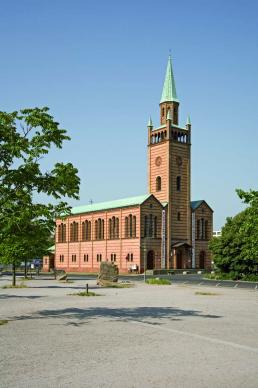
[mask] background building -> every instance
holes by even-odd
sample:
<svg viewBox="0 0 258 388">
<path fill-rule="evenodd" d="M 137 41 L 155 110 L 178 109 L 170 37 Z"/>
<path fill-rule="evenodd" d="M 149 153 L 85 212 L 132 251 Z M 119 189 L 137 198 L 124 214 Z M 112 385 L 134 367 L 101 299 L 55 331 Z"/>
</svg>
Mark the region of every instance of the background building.
<svg viewBox="0 0 258 388">
<path fill-rule="evenodd" d="M 145 195 L 73 208 L 72 213 L 65 221 L 57 220 L 55 255 L 54 264 L 56 268 L 71 271 L 98 271 L 101 261 L 106 260 L 113 262 L 119 267 L 120 272 L 127 272 L 134 268 L 143 271 L 145 266 L 149 269 L 163 269 L 210 268 L 211 260 L 208 243 L 212 236 L 213 224 L 213 211 L 204 200 L 191 201 L 191 122 L 188 116 L 185 128 L 179 126 L 179 101 L 177 97 L 175 82 L 173 74 L 171 58 L 169 57 L 160 105 L 160 124 L 155 129 L 150 117 L 148 124 L 148 189 L 149 193 Z M 45 257 L 44 264 L 44 269 L 49 271 L 49 261 Z"/>
</svg>

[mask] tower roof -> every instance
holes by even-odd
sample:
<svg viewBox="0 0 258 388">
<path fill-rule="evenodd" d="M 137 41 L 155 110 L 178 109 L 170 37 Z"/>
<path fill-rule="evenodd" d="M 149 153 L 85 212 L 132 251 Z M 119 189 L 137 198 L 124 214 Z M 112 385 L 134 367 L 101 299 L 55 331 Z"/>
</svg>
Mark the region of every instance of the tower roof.
<svg viewBox="0 0 258 388">
<path fill-rule="evenodd" d="M 150 115 L 147 126 L 150 127 L 154 126 L 153 125 L 152 120 Z"/>
<path fill-rule="evenodd" d="M 161 98 L 160 103 L 165 102 L 179 102 L 178 98 L 177 97 L 175 82 L 173 73 L 171 56 L 169 55 L 168 63 L 167 66 L 165 79 Z"/>
</svg>

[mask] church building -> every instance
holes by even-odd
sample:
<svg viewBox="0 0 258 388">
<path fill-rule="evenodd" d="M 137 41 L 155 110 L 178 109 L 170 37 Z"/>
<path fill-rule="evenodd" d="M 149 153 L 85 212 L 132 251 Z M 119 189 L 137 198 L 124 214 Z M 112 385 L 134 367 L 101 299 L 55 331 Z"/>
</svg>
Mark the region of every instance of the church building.
<svg viewBox="0 0 258 388">
<path fill-rule="evenodd" d="M 98 272 L 101 261 L 109 261 L 115 263 L 122 274 L 137 270 L 142 273 L 145 269 L 209 269 L 211 265 L 211 255 L 208 249 L 208 242 L 212 238 L 213 224 L 213 209 L 203 200 L 191 201 L 191 122 L 188 116 L 185 127 L 179 126 L 179 106 L 172 66 L 171 56 L 169 57 L 160 104 L 160 121 L 159 126 L 155 128 L 150 117 L 147 128 L 148 151 L 148 193 L 140 196 L 76 207 L 72 209 L 71 215 L 64 220 L 60 219 L 56 220 L 56 230 L 55 251 L 52 261 L 50 256 L 44 258 L 43 267 L 46 271 L 53 267 L 73 272 Z"/>
</svg>

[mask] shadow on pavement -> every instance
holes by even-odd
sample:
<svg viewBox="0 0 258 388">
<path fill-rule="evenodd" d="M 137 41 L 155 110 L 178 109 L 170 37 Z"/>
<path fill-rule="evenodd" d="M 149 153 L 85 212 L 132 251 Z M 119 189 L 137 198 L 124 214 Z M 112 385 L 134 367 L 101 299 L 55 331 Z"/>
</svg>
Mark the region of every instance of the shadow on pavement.
<svg viewBox="0 0 258 388">
<path fill-rule="evenodd" d="M 17 298 L 30 299 L 35 299 L 44 298 L 47 296 L 34 296 L 18 295 L 4 294 L 0 294 L 0 300 L 3 299 Z"/>
<path fill-rule="evenodd" d="M 148 323 L 163 324 L 162 320 L 182 320 L 182 318 L 187 317 L 210 318 L 210 319 L 221 318 L 221 316 L 215 315 L 207 315 L 203 314 L 199 311 L 193 310 L 185 310 L 177 308 L 167 307 L 147 307 L 125 308 L 92 307 L 83 309 L 77 308 L 69 308 L 58 310 L 59 309 L 51 310 L 43 310 L 29 316 L 22 316 L 14 318 L 13 319 L 21 320 L 49 318 L 57 318 L 65 319 L 64 325 L 73 325 L 77 326 L 84 323 L 87 323 L 91 320 L 98 318 L 106 318 L 118 321 L 122 321 L 124 322 L 132 320 Z M 153 319 L 157 321 L 152 322 Z"/>
</svg>

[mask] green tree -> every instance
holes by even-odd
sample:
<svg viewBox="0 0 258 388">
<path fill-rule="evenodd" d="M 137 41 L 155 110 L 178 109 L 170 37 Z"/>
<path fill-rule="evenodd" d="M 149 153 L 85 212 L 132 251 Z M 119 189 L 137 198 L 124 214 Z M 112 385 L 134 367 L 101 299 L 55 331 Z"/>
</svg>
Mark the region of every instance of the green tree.
<svg viewBox="0 0 258 388">
<path fill-rule="evenodd" d="M 216 237 L 212 239 L 209 246 L 213 254 L 214 262 L 219 271 L 223 273 L 231 273 L 232 277 L 236 278 L 240 278 L 247 275 L 258 273 L 258 192 L 255 191 L 245 192 L 241 190 L 237 190 L 237 194 L 245 203 L 249 205 L 246 209 L 235 216 L 227 218 L 225 226 L 222 229 L 221 237 Z"/>
<path fill-rule="evenodd" d="M 13 285 L 15 285 L 15 268 L 22 261 L 45 250 L 44 242 L 55 227 L 55 218 L 69 215 L 70 209 L 64 197 L 79 199 L 79 180 L 78 171 L 71 163 L 56 163 L 50 171 L 42 169 L 42 159 L 46 157 L 52 146 L 61 149 L 64 141 L 70 139 L 65 130 L 60 128 L 58 124 L 48 112 L 49 108 L 24 109 L 19 112 L 6 113 L 0 111 L 0 260 L 4 263 L 13 265 Z M 46 195 L 46 203 L 42 199 L 42 194 Z"/>
</svg>

